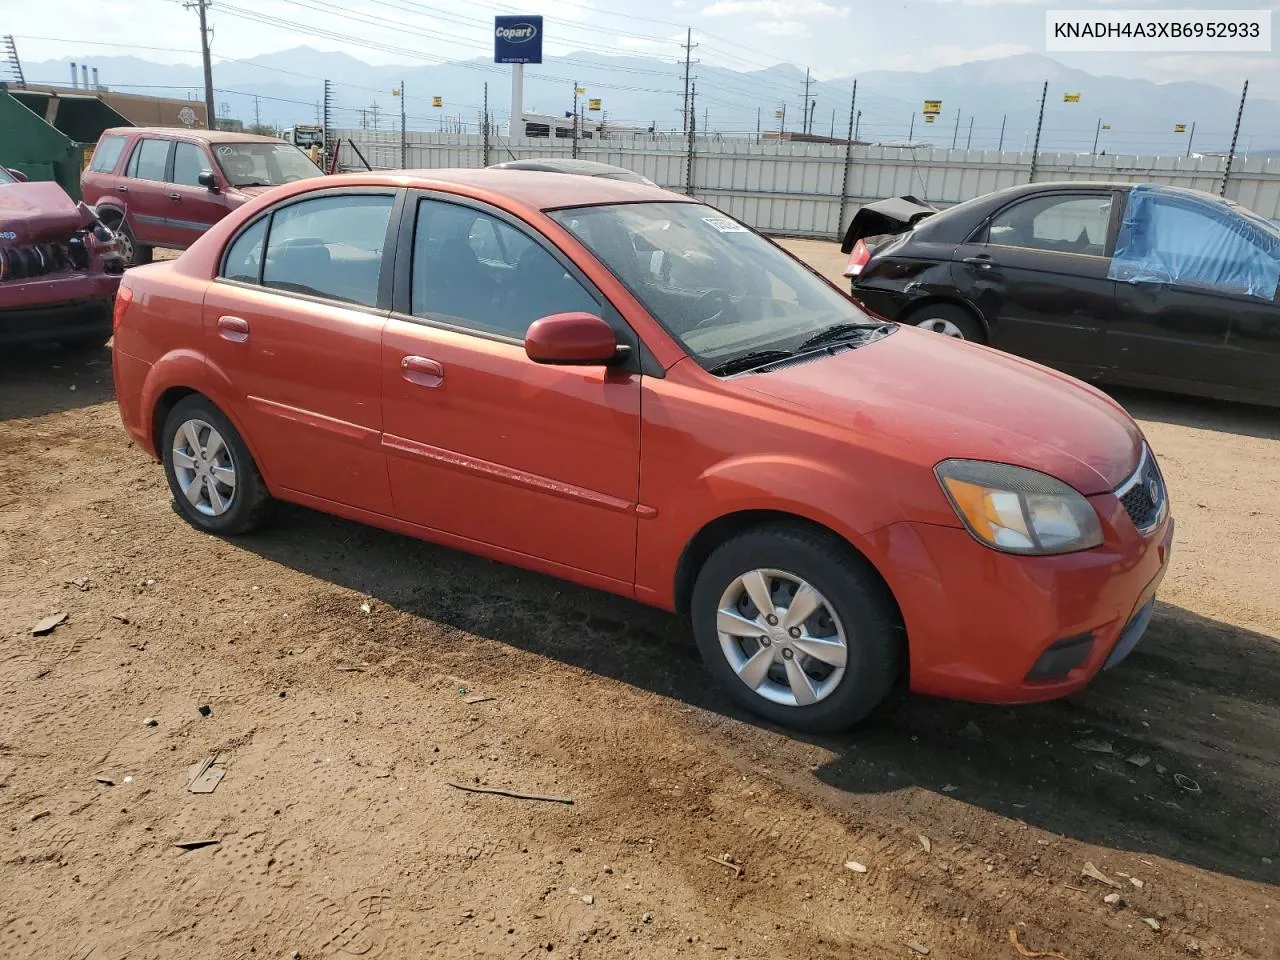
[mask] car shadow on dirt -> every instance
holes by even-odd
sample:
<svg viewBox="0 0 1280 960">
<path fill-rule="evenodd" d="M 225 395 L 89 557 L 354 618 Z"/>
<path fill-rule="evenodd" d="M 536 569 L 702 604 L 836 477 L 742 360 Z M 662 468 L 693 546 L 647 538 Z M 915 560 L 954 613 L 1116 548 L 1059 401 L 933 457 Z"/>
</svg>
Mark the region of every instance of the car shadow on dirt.
<svg viewBox="0 0 1280 960">
<path fill-rule="evenodd" d="M 71 350 L 52 344 L 4 348 L 0 353 L 0 420 L 33 418 L 112 401 L 114 396 L 110 350 L 106 347 Z"/>
<path fill-rule="evenodd" d="M 1275 408 L 1127 388 L 1108 387 L 1107 392 L 1125 407 L 1135 419 L 1180 425 L 1210 431 L 1264 439 L 1280 439 L 1280 411 Z"/>
<path fill-rule="evenodd" d="M 1117 849 L 1146 852 L 1242 878 L 1280 884 L 1280 837 L 1271 826 L 1280 810 L 1280 641 L 1161 604 L 1146 639 L 1122 666 L 1101 676 L 1085 692 L 1067 701 L 1007 709 L 913 697 L 885 716 L 842 737 L 788 736 L 829 749 L 835 756 L 812 775 L 851 798 L 920 787 L 1068 837 Z M 282 507 L 275 526 L 240 542 L 246 549 L 311 576 L 366 594 L 408 615 L 507 645 L 635 686 L 747 725 L 763 725 L 716 690 L 699 660 L 686 620 L 632 602 L 436 546 L 293 507 Z M 724 729 L 741 735 L 736 722 Z"/>
</svg>

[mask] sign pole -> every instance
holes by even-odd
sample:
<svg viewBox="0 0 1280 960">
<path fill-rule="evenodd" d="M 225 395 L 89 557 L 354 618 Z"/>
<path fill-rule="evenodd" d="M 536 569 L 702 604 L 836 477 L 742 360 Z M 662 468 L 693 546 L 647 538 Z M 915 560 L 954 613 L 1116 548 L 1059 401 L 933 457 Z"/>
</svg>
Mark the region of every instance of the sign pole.
<svg viewBox="0 0 1280 960">
<path fill-rule="evenodd" d="M 1190 157 L 1192 150 L 1192 142 L 1194 138 L 1196 123 L 1194 120 L 1191 126 L 1187 144 L 1186 157 Z"/>
<path fill-rule="evenodd" d="M 513 63 L 512 68 L 511 103 L 508 136 L 510 138 L 519 136 L 521 132 L 521 125 L 523 90 L 524 64 L 520 63 Z"/>
<path fill-rule="evenodd" d="M 837 237 L 842 236 L 848 203 L 849 185 L 852 163 L 852 153 L 855 135 L 857 81 L 855 77 L 853 84 L 851 99 L 850 116 L 844 166 L 839 212 L 837 224 Z"/>
<path fill-rule="evenodd" d="M 1029 183 L 1034 182 L 1036 171 L 1041 132 L 1042 128 L 1047 93 L 1048 81 L 1046 80 L 1043 85 L 1042 90 L 1042 96 L 1040 105 L 1029 173 Z"/>
<path fill-rule="evenodd" d="M 1219 195 L 1225 198 L 1229 179 L 1236 151 L 1243 112 L 1247 96 L 1248 86 L 1248 80 L 1245 79 L 1230 147 L 1227 157 Z"/>
</svg>

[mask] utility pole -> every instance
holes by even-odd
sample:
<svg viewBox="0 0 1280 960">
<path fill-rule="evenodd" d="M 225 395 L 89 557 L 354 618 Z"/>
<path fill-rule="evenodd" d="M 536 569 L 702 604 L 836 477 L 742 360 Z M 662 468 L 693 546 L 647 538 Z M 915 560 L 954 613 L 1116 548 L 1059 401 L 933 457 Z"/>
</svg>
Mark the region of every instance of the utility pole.
<svg viewBox="0 0 1280 960">
<path fill-rule="evenodd" d="M 1005 134 L 1005 130 L 1007 118 L 1007 113 L 1002 116 L 1002 122 L 1000 136 L 999 140 L 998 151 L 1002 151 Z"/>
<path fill-rule="evenodd" d="M 254 97 L 254 118 L 255 134 L 260 126 L 260 98 L 256 94 Z"/>
<path fill-rule="evenodd" d="M 780 141 L 786 130 L 785 126 L 786 114 L 786 104 L 783 102 L 780 113 Z"/>
<path fill-rule="evenodd" d="M 1045 105 L 1047 96 L 1048 80 L 1043 82 L 1042 93 L 1032 154 L 1029 173 L 1029 183 L 1034 182 L 1038 157 L 1040 138 L 1042 129 Z"/>
<path fill-rule="evenodd" d="M 321 106 L 319 101 L 316 101 L 315 106 L 315 125 L 319 127 L 322 123 L 321 116 Z"/>
<path fill-rule="evenodd" d="M 807 132 L 812 136 L 814 123 L 814 116 L 816 109 L 816 99 L 810 101 L 808 115 Z"/>
<path fill-rule="evenodd" d="M 832 114 L 830 130 L 829 135 L 829 139 L 834 139 L 834 134 L 836 115 L 836 110 L 833 109 Z"/>
<path fill-rule="evenodd" d="M 399 89 L 399 96 L 401 105 L 400 128 L 400 168 L 405 170 L 408 166 L 407 151 L 407 128 L 405 84 L 402 78 Z M 486 85 L 486 100 L 487 98 L 487 83 Z"/>
<path fill-rule="evenodd" d="M 1193 121 L 1188 139 L 1187 146 L 1186 155 L 1189 159 L 1192 151 L 1192 142 L 1194 138 L 1196 123 Z"/>
<path fill-rule="evenodd" d="M 691 85 L 688 114 L 689 122 L 687 134 L 686 183 L 686 194 L 692 197 L 694 189 L 693 177 L 694 171 L 696 123 L 696 111 L 694 105 L 696 98 L 696 82 Z"/>
<path fill-rule="evenodd" d="M 490 119 L 489 114 L 488 83 L 484 83 L 483 108 L 483 166 L 488 167 L 490 163 Z"/>
<path fill-rule="evenodd" d="M 1097 154 L 1099 140 L 1102 123 L 1101 117 L 1098 118 L 1095 130 L 1095 139 L 1093 145 L 1092 152 L 1093 156 Z"/>
<path fill-rule="evenodd" d="M 761 123 L 762 113 L 761 108 L 757 107 L 757 143 L 760 143 L 761 139 Z"/>
<path fill-rule="evenodd" d="M 914 111 L 911 118 L 909 130 L 909 134 L 907 140 L 909 145 L 913 141 L 914 129 L 914 123 L 916 115 Z"/>
<path fill-rule="evenodd" d="M 811 132 L 809 119 L 810 113 L 810 98 L 809 94 L 811 86 L 810 68 L 806 67 L 804 102 L 802 117 L 802 132 L 807 134 Z"/>
<path fill-rule="evenodd" d="M 210 46 L 209 41 L 209 32 L 207 24 L 207 9 L 209 5 L 209 0 L 194 0 L 183 5 L 188 9 L 195 7 L 198 12 L 201 41 L 201 45 L 205 94 L 205 102 L 207 114 L 207 129 L 216 130 L 216 112 L 214 104 Z"/>
<path fill-rule="evenodd" d="M 683 46 L 685 51 L 684 68 L 684 99 L 682 112 L 683 116 L 682 123 L 683 129 L 687 134 L 691 126 L 690 105 L 690 71 L 692 63 L 691 55 L 692 51 L 697 45 L 692 43 L 691 28 L 687 28 L 686 42 Z"/>
<path fill-rule="evenodd" d="M 856 134 L 856 101 L 857 81 L 855 77 L 852 90 L 850 109 L 850 119 L 841 192 L 841 200 L 837 225 L 838 235 L 843 237 L 844 225 L 848 202 L 848 189 L 852 163 L 852 151 Z"/>
<path fill-rule="evenodd" d="M 574 79 L 573 111 L 572 124 L 572 151 L 571 155 L 575 160 L 578 156 L 579 148 L 579 130 L 578 107 L 578 89 L 577 81 Z"/>
<path fill-rule="evenodd" d="M 1225 198 L 1229 179 L 1237 146 L 1243 111 L 1247 97 L 1248 83 L 1247 78 L 1244 83 L 1230 148 L 1227 157 L 1219 195 Z"/>
<path fill-rule="evenodd" d="M 333 102 L 333 96 L 330 81 L 324 80 L 322 132 L 322 153 L 325 164 L 325 173 L 329 171 L 330 149 L 331 110 Z"/>
<path fill-rule="evenodd" d="M 960 119 L 960 112 L 958 109 L 955 126 L 953 133 L 953 138 L 952 149 L 956 148 L 958 137 L 958 131 Z"/>
<path fill-rule="evenodd" d="M 378 129 L 378 104 L 375 98 L 370 107 L 372 128 L 376 132 Z"/>
<path fill-rule="evenodd" d="M 859 110 L 855 119 L 854 138 L 856 142 L 859 138 L 861 110 Z"/>
<path fill-rule="evenodd" d="M 966 143 L 966 150 L 971 149 L 972 136 L 974 124 L 974 116 L 971 115 L 967 140 Z"/>
</svg>

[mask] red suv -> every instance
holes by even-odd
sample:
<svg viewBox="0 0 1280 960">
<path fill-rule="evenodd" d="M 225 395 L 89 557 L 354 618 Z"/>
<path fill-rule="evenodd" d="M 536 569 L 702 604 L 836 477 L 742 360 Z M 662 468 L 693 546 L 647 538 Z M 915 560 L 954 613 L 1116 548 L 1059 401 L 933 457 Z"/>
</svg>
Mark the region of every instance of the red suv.
<svg viewBox="0 0 1280 960">
<path fill-rule="evenodd" d="M 271 137 L 222 132 L 130 127 L 107 130 L 99 139 L 91 162 L 81 177 L 84 200 L 95 207 L 101 219 L 119 235 L 120 252 L 127 266 L 150 262 L 154 246 L 184 249 L 222 217 L 272 186 L 323 175 L 321 170 L 296 146 Z"/>
</svg>

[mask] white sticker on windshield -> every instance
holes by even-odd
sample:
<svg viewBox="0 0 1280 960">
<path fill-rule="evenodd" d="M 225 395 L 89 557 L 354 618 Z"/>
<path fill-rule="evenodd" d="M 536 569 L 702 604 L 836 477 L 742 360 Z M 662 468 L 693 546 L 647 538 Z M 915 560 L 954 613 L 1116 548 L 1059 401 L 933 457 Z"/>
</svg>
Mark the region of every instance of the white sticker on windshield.
<svg viewBox="0 0 1280 960">
<path fill-rule="evenodd" d="M 721 233 L 744 233 L 749 232 L 746 227 L 728 218 L 703 218 L 704 221 Z"/>
</svg>

